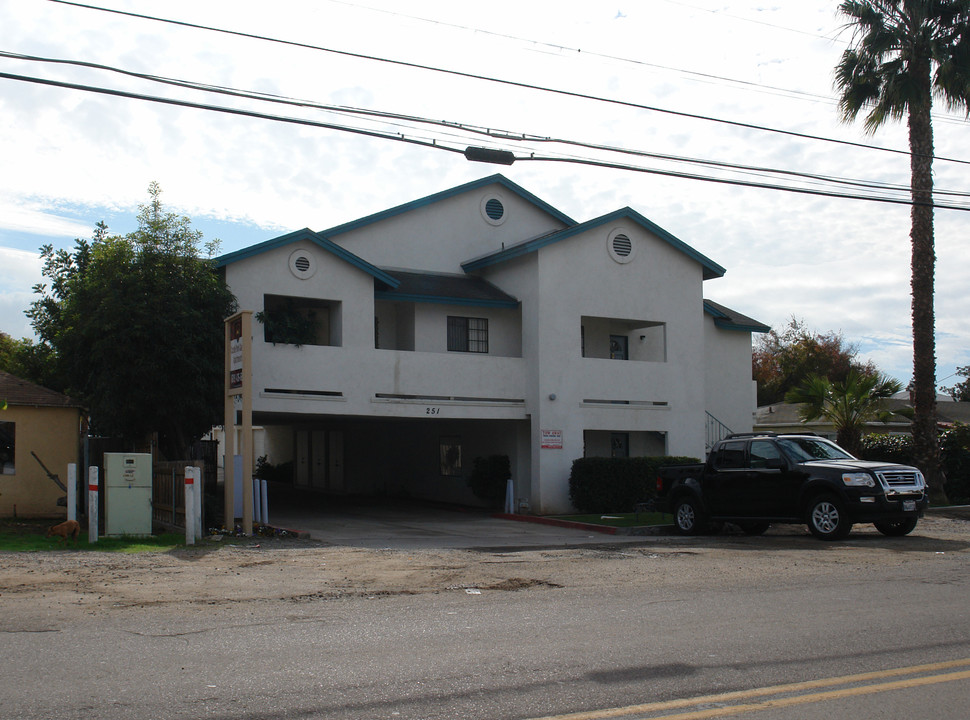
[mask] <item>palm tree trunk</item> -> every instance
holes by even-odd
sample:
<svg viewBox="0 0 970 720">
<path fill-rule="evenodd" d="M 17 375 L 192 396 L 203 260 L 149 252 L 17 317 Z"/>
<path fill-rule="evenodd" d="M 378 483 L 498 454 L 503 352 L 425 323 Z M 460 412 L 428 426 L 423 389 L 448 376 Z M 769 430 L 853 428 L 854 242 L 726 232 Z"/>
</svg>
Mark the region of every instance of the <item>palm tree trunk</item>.
<svg viewBox="0 0 970 720">
<path fill-rule="evenodd" d="M 927 480 L 932 500 L 937 503 L 946 501 L 939 468 L 940 460 L 936 422 L 934 286 L 935 262 L 932 164 L 933 150 L 933 136 L 930 116 L 931 98 L 929 61 L 924 61 L 925 68 L 912 68 L 912 75 L 921 81 L 920 102 L 910 102 L 908 121 L 911 158 L 911 191 L 913 203 L 911 215 L 912 271 L 913 378 L 912 394 L 915 413 L 912 425 L 916 461 Z"/>
</svg>

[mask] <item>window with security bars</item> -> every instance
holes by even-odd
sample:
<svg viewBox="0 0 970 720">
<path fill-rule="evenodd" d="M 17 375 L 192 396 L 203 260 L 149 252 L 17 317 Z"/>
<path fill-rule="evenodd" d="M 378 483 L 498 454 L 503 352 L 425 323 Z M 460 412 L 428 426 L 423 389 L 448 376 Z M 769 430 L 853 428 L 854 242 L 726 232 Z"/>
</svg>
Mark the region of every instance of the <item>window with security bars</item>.
<svg viewBox="0 0 970 720">
<path fill-rule="evenodd" d="M 484 318 L 479 318 L 448 316 L 447 321 L 447 351 L 488 353 L 488 320 Z"/>
</svg>

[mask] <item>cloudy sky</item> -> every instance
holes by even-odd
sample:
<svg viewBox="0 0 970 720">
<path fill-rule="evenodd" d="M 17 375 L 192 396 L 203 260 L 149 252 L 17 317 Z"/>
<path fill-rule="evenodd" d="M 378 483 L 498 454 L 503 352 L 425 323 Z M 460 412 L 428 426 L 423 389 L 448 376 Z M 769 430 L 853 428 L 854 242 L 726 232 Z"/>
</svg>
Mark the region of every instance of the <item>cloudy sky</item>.
<svg viewBox="0 0 970 720">
<path fill-rule="evenodd" d="M 909 288 L 909 208 L 905 205 L 795 193 L 680 177 L 645 170 L 858 195 L 904 198 L 909 176 L 905 125 L 895 124 L 866 136 L 861 123 L 840 124 L 831 72 L 850 38 L 832 0 L 762 3 L 741 0 L 493 1 L 486 4 L 415 0 L 166 1 L 95 0 L 96 9 L 46 0 L 0 0 L 0 74 L 0 90 L 0 329 L 16 337 L 32 335 L 23 313 L 41 276 L 37 250 L 44 242 L 68 249 L 103 219 L 114 233 L 130 232 L 150 181 L 159 181 L 167 208 L 189 216 L 226 253 L 301 227 L 323 229 L 499 171 L 580 222 L 628 205 L 726 268 L 726 276 L 705 284 L 705 296 L 780 329 L 794 316 L 819 331 L 840 331 L 862 354 L 905 383 L 912 375 Z M 956 209 L 936 210 L 938 380 L 970 362 L 970 212 Z M 939 190 L 969 193 L 966 118 L 935 108 L 935 183 Z M 512 150 L 522 159 L 509 167 L 470 163 L 454 150 L 470 145 Z M 241 111 L 239 115 L 42 84 L 37 79 Z M 106 12 L 105 8 L 178 21 L 174 23 Z M 939 195 L 937 201 L 970 206 L 967 198 Z M 260 99 L 215 92 L 216 87 L 260 95 Z M 144 75 L 190 83 L 193 87 L 152 81 Z"/>
</svg>

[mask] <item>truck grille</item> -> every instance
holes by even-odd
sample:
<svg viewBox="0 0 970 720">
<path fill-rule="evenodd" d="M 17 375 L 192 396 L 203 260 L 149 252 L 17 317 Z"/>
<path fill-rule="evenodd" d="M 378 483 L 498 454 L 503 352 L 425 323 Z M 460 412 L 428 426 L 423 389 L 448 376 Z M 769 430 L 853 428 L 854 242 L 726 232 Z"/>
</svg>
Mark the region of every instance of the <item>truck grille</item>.
<svg viewBox="0 0 970 720">
<path fill-rule="evenodd" d="M 885 487 L 893 488 L 904 487 L 918 487 L 917 471 L 896 470 L 891 471 L 880 471 L 875 473 Z"/>
</svg>

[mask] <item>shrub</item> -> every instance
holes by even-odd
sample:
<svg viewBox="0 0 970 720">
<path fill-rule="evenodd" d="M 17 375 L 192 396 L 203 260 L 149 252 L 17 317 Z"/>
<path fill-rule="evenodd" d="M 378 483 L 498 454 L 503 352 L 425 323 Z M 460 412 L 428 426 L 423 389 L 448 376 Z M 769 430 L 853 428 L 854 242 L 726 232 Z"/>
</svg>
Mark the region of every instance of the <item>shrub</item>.
<svg viewBox="0 0 970 720">
<path fill-rule="evenodd" d="M 942 468 L 945 476 L 944 487 L 948 500 L 953 503 L 970 503 L 970 426 L 958 422 L 955 427 L 942 431 L 939 435 Z M 862 459 L 892 462 L 909 465 L 915 465 L 912 436 L 906 435 L 890 435 L 870 434 L 863 438 L 860 455 Z"/>
<path fill-rule="evenodd" d="M 637 503 L 648 501 L 655 498 L 657 469 L 664 465 L 701 462 L 695 458 L 675 456 L 612 458 L 596 457 L 574 459 L 569 481 L 570 500 L 579 513 L 618 513 L 633 512 Z"/>
<path fill-rule="evenodd" d="M 475 457 L 473 463 L 473 467 L 467 482 L 475 496 L 484 501 L 489 508 L 494 509 L 501 508 L 505 500 L 507 481 L 511 476 L 510 461 L 508 455 L 492 455 L 487 457 Z"/>
</svg>

